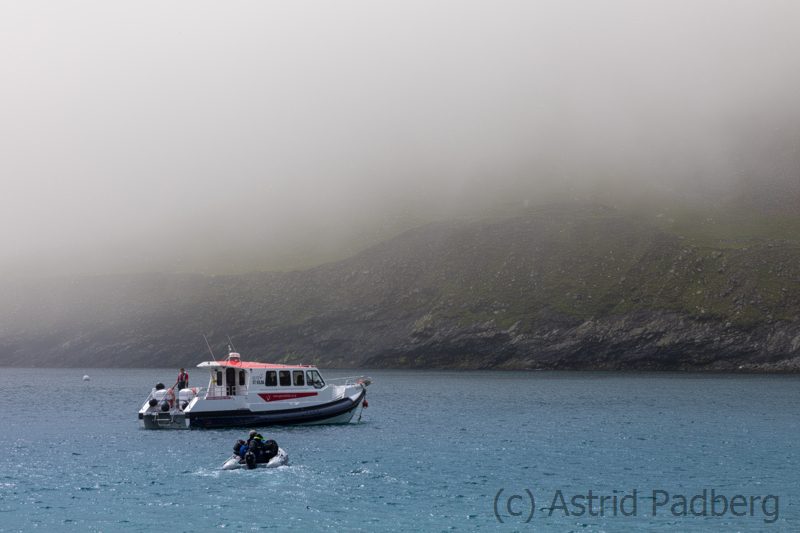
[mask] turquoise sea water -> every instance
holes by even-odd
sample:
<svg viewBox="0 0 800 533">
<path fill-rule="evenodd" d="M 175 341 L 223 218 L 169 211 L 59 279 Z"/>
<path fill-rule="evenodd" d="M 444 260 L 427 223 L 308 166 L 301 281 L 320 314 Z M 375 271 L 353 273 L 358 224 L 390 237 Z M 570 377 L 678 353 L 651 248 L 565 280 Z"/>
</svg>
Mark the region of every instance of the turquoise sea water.
<svg viewBox="0 0 800 533">
<path fill-rule="evenodd" d="M 67 531 L 328 530 L 377 530 L 620 531 L 648 529 L 666 531 L 800 531 L 799 406 L 800 381 L 797 377 L 661 374 L 375 371 L 360 425 L 272 428 L 263 431 L 289 452 L 291 465 L 275 470 L 219 471 L 243 430 L 149 431 L 139 429 L 137 410 L 154 383 L 174 379 L 175 370 L 61 370 L 3 369 L 0 380 L 3 419 L 0 440 L 0 531 L 61 530 Z M 695 504 L 683 516 L 679 494 Z M 354 374 L 327 372 L 326 377 Z M 712 517 L 711 490 L 716 498 Z"/>
</svg>

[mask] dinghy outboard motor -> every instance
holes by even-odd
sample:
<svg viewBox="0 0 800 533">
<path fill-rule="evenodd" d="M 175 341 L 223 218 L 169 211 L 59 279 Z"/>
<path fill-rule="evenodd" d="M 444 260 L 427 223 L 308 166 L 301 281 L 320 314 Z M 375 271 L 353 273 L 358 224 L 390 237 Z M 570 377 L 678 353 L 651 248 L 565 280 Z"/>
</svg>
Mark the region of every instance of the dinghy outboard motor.
<svg viewBox="0 0 800 533">
<path fill-rule="evenodd" d="M 245 461 L 248 469 L 255 469 L 257 465 L 256 464 L 256 458 L 255 454 L 251 451 L 248 451 L 245 455 Z"/>
</svg>

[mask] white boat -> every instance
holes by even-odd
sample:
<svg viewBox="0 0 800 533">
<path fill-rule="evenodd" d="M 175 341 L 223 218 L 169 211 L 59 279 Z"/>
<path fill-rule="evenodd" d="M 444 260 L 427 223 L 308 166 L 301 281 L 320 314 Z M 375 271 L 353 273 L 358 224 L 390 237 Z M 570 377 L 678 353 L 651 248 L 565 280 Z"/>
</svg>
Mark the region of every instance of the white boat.
<svg viewBox="0 0 800 533">
<path fill-rule="evenodd" d="M 276 456 L 271 458 L 267 463 L 255 463 L 255 468 L 274 468 L 288 464 L 288 454 L 280 447 Z M 243 468 L 248 468 L 247 464 L 243 462 L 241 457 L 237 455 L 232 455 L 222 466 L 222 470 L 231 470 Z"/>
<path fill-rule="evenodd" d="M 242 361 L 238 353 L 230 352 L 226 360 L 202 362 L 196 366 L 209 372 L 209 382 L 206 388 L 185 388 L 178 391 L 174 387 L 166 388 L 161 384 L 153 388 L 139 411 L 139 419 L 145 429 L 188 428 L 261 427 L 273 425 L 349 423 L 359 407 L 366 407 L 366 389 L 372 380 L 364 376 L 325 380 L 314 365 L 289 365 Z"/>
</svg>

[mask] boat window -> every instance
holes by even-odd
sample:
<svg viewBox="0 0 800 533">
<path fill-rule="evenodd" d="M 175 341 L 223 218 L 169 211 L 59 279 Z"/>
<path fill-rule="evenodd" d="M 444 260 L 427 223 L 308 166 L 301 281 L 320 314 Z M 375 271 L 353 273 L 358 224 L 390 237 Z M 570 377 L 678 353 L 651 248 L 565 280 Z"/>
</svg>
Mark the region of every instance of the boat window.
<svg viewBox="0 0 800 533">
<path fill-rule="evenodd" d="M 225 369 L 226 391 L 226 395 L 230 396 L 234 396 L 237 394 L 236 389 L 236 373 L 235 369 L 229 367 Z"/>
<path fill-rule="evenodd" d="M 277 372 L 273 370 L 269 371 L 267 371 L 266 374 L 265 386 L 277 386 Z"/>
<path fill-rule="evenodd" d="M 297 386 L 305 386 L 304 373 L 302 370 L 298 370 L 300 371 L 295 371 L 293 372 L 294 376 L 294 385 Z"/>
<path fill-rule="evenodd" d="M 221 370 L 217 370 L 216 373 L 216 379 L 215 381 L 216 385 L 222 386 L 223 384 L 223 375 Z"/>
<path fill-rule="evenodd" d="M 244 370 L 240 370 L 239 373 L 239 384 L 240 386 L 244 386 L 245 385 L 246 377 L 246 373 Z"/>
<path fill-rule="evenodd" d="M 279 377 L 280 385 L 283 386 L 291 386 L 291 380 L 290 371 L 286 370 L 281 370 L 283 371 L 279 371 Z"/>
<path fill-rule="evenodd" d="M 321 388 L 325 386 L 324 382 L 317 370 L 311 370 L 306 372 L 307 376 L 307 383 L 314 386 L 316 388 Z"/>
</svg>

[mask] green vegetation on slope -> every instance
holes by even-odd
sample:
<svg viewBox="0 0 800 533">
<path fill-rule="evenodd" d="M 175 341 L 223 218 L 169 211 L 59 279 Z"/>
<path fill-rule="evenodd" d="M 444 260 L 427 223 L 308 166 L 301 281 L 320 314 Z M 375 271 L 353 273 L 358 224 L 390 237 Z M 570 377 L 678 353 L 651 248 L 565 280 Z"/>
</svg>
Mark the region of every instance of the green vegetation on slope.
<svg viewBox="0 0 800 533">
<path fill-rule="evenodd" d="M 220 340 L 230 333 L 242 349 L 265 353 L 273 360 L 302 360 L 350 366 L 385 356 L 398 363 L 451 365 L 476 353 L 490 354 L 469 366 L 487 368 L 503 364 L 503 353 L 516 351 L 516 362 L 548 349 L 565 361 L 599 351 L 625 337 L 625 345 L 611 350 L 614 355 L 668 350 L 671 342 L 683 350 L 694 343 L 700 349 L 717 338 L 738 357 L 747 357 L 769 338 L 779 338 L 776 350 L 795 345 L 793 329 L 800 321 L 800 245 L 788 229 L 797 220 L 735 217 L 743 229 L 728 227 L 724 233 L 691 210 L 678 220 L 676 210 L 633 211 L 596 205 L 562 204 L 535 207 L 485 219 L 463 219 L 420 226 L 344 260 L 303 271 L 224 276 L 162 275 L 52 280 L 7 292 L 0 310 L 0 356 L 5 364 L 95 361 L 105 358 L 130 365 L 181 362 L 204 351 L 201 334 Z M 607 333 L 592 330 L 590 324 L 609 323 Z M 626 326 L 628 318 L 651 326 Z M 664 312 L 674 317 L 665 323 Z"/>
</svg>

